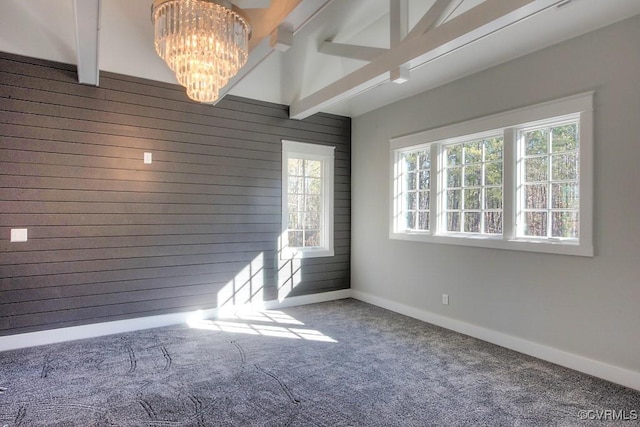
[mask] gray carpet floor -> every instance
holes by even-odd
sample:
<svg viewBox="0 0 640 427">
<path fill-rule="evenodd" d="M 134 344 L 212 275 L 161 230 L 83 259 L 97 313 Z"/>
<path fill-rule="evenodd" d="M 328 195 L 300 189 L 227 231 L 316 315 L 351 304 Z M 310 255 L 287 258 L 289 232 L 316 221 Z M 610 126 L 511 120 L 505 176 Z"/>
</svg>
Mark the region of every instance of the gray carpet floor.
<svg viewBox="0 0 640 427">
<path fill-rule="evenodd" d="M 0 426 L 431 426 L 571 426 L 640 425 L 637 420 L 606 422 L 580 419 L 581 411 L 621 410 L 627 418 L 640 411 L 640 393 L 351 299 L 249 315 L 241 315 L 224 320 L 199 322 L 193 326 L 175 326 L 0 353 Z"/>
</svg>

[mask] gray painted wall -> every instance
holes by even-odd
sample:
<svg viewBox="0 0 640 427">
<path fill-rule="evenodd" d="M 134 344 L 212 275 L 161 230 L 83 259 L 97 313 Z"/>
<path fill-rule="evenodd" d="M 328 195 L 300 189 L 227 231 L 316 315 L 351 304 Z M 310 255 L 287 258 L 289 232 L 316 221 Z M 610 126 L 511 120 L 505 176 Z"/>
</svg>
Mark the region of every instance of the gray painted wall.
<svg viewBox="0 0 640 427">
<path fill-rule="evenodd" d="M 640 211 L 639 183 L 640 135 L 638 128 L 640 113 L 640 15 L 623 22 L 537 52 L 356 118 L 353 122 L 353 160 L 352 165 L 353 205 L 352 288 L 385 299 L 638 372 L 640 368 Z M 595 89 L 595 257 L 588 258 L 389 240 L 389 139 L 395 137 Z M 441 293 L 450 294 L 450 306 L 441 305 Z"/>
<path fill-rule="evenodd" d="M 303 121 L 288 120 L 288 107 L 229 96 L 215 108 L 188 101 L 181 87 L 106 73 L 101 75 L 99 88 L 77 85 L 75 67 L 0 53 L 0 335 L 197 309 L 215 308 L 235 293 L 235 303 L 251 300 L 277 298 L 278 269 L 277 244 L 281 220 L 281 139 L 335 146 L 335 257 L 304 260 L 301 269 L 301 281 L 285 291 L 291 296 L 349 288 L 350 248 L 350 118 L 320 114 Z M 25 243 L 9 243 L 10 228 L 28 228 L 29 240 Z M 143 164 L 143 152 L 153 153 L 153 164 Z M 280 281 L 293 270 L 287 264 L 280 271 Z"/>
</svg>

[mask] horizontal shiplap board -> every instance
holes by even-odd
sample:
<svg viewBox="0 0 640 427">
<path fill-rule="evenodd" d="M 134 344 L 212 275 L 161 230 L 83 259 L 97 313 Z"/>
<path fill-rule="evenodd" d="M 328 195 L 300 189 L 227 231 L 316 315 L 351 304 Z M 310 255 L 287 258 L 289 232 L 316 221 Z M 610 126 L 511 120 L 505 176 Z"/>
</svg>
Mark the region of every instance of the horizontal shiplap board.
<svg viewBox="0 0 640 427">
<path fill-rule="evenodd" d="M 241 245 L 246 248 L 256 244 L 266 245 L 269 250 L 277 246 L 278 236 L 271 233 L 238 233 L 233 234 L 180 235 L 182 236 L 169 235 L 138 236 L 134 239 L 130 236 L 84 238 L 80 237 L 52 239 L 30 239 L 28 243 L 22 245 L 18 249 L 8 241 L 0 241 L 0 253 L 6 253 L 8 259 L 17 258 L 17 260 L 8 263 L 16 264 L 28 262 L 33 262 L 31 257 L 42 256 L 47 256 L 46 252 L 60 252 L 59 257 L 70 257 L 79 251 L 88 251 L 83 253 L 86 260 L 91 253 L 99 253 L 98 250 L 113 249 L 125 254 L 126 250 L 133 251 L 139 256 L 146 256 L 150 248 L 179 248 L 181 254 L 206 249 L 216 253 L 214 245 L 223 245 L 227 251 L 231 251 L 234 247 Z M 336 237 L 333 244 L 337 248 L 345 248 L 350 246 L 350 237 Z M 47 262 L 55 262 L 49 257 Z"/>
<path fill-rule="evenodd" d="M 254 187 L 245 185 L 219 185 L 214 182 L 207 184 L 162 182 L 162 185 L 150 185 L 148 181 L 121 179 L 96 179 L 90 178 L 75 180 L 65 177 L 28 176 L 14 175 L 1 175 L 0 188 L 50 189 L 78 190 L 117 191 L 131 191 L 143 193 L 150 192 L 219 195 L 245 195 L 267 197 L 280 197 L 281 188 Z"/>
<path fill-rule="evenodd" d="M 72 117 L 41 115 L 15 110 L 5 110 L 0 117 L 0 123 L 10 125 L 17 125 L 40 128 L 44 132 L 49 129 L 55 130 L 60 128 L 82 133 L 84 138 L 95 138 L 108 143 L 112 137 L 128 137 L 145 143 L 139 143 L 146 149 L 156 148 L 163 151 L 182 153 L 206 154 L 216 156 L 223 152 L 229 157 L 235 154 L 241 158 L 245 158 L 240 151 L 232 151 L 234 147 L 241 147 L 245 141 L 256 141 L 251 132 L 233 129 L 226 131 L 222 129 L 213 131 L 209 134 L 202 134 L 186 130 L 161 130 L 149 128 L 143 130 L 133 125 L 110 124 L 103 122 L 93 122 L 89 120 L 82 120 Z M 279 142 L 280 138 L 265 136 L 265 142 L 271 141 L 275 144 Z M 226 141 L 220 144 L 215 144 L 216 141 Z"/>
<path fill-rule="evenodd" d="M 76 84 L 75 66 L 0 53 L 0 201 L 0 325 L 0 335 L 213 307 L 226 302 L 217 300 L 219 290 L 248 283 L 261 288 L 264 298 L 278 297 L 279 266 L 278 241 L 281 229 L 281 139 L 335 146 L 335 256 L 301 261 L 302 282 L 287 292 L 306 294 L 349 287 L 350 255 L 350 119 L 321 113 L 302 121 L 289 120 L 287 106 L 229 96 L 214 107 L 188 101 L 181 87 L 103 72 L 100 88 Z M 11 228 L 28 228 L 29 241 L 18 244 L 6 240 Z M 143 152 L 153 153 L 153 164 L 142 163 Z M 245 298 L 240 290 L 235 297 Z"/>
<path fill-rule="evenodd" d="M 54 227 L 33 226 L 29 228 L 29 241 L 23 245 L 30 245 L 28 250 L 37 250 L 45 245 L 52 247 L 56 245 L 62 245 L 59 241 L 70 241 L 67 247 L 84 245 L 88 242 L 101 243 L 106 241 L 102 238 L 126 238 L 130 246 L 135 246 L 140 241 L 148 236 L 166 239 L 178 244 L 185 240 L 197 243 L 210 238 L 216 241 L 227 240 L 229 235 L 238 236 L 237 239 L 245 239 L 245 235 L 248 234 L 257 241 L 263 239 L 261 235 L 268 235 L 272 236 L 271 240 L 276 241 L 280 233 L 280 225 L 266 224 L 183 224 L 181 225 L 166 225 L 161 228 L 150 225 L 132 225 L 80 226 L 75 225 Z M 335 231 L 334 235 L 337 242 L 344 241 L 347 246 L 350 238 L 350 231 Z M 2 248 L 13 251 L 22 250 L 15 247 L 11 248 L 10 242 L 3 241 Z M 9 235 L 11 229 L 7 227 L 0 227 L 0 235 Z M 112 240 L 107 240 L 104 244 L 109 245 Z M 121 246 L 126 246 L 123 242 Z M 76 241 L 81 243 L 72 243 Z"/>
<path fill-rule="evenodd" d="M 237 177 L 271 179 L 279 179 L 272 169 L 245 168 L 178 161 L 169 154 L 163 152 L 153 151 L 153 166 L 144 166 L 142 152 L 138 149 L 129 149 L 127 154 L 123 153 L 119 156 L 114 155 L 112 147 L 103 147 L 97 146 L 98 150 L 89 150 L 92 146 L 85 144 L 79 144 L 61 143 L 53 141 L 38 141 L 13 138 L 5 143 L 0 140 L 0 147 L 5 146 L 2 161 L 18 164 L 34 164 L 71 167 L 81 167 L 90 169 L 94 171 L 99 168 L 112 171 L 122 169 L 129 170 L 142 169 L 165 173 L 184 174 L 184 170 L 188 168 L 189 174 L 206 176 L 210 181 L 214 177 Z"/>
<path fill-rule="evenodd" d="M 111 202 L 107 203 L 95 202 L 82 202 L 76 201 L 70 202 L 8 201 L 0 206 L 0 214 L 47 214 L 53 211 L 64 214 L 134 214 L 155 215 L 161 211 L 162 215 L 173 214 L 195 215 L 200 214 L 210 215 L 223 214 L 245 215 L 250 214 L 280 214 L 281 206 L 269 205 L 237 204 L 222 205 L 213 203 L 207 204 L 188 204 L 184 203 L 176 204 L 159 203 L 157 204 L 132 202 Z"/>
<path fill-rule="evenodd" d="M 238 159 L 242 160 L 260 158 L 259 153 L 267 153 L 273 158 L 267 159 L 270 163 L 248 162 L 244 167 L 273 168 L 279 162 L 280 138 L 271 137 L 269 143 L 278 147 L 276 151 L 266 150 L 264 144 L 256 145 L 255 140 L 246 140 L 254 134 L 239 135 L 236 131 L 229 134 L 218 132 L 213 136 L 181 132 L 161 131 L 146 128 L 144 133 L 132 126 L 112 126 L 66 118 L 42 116 L 6 110 L 0 117 L 0 122 L 6 129 L 7 135 L 35 140 L 40 139 L 89 144 L 113 148 L 137 148 L 143 151 L 153 150 L 164 154 L 168 160 L 197 163 L 198 157 L 188 156 L 192 154 L 212 156 L 208 161 L 214 161 L 221 156 L 226 164 Z M 336 152 L 336 168 L 350 168 L 350 155 L 344 152 Z M 319 143 L 317 141 L 308 141 L 297 138 L 301 142 Z M 121 155 L 121 151 L 112 152 Z M 27 144 L 23 149 L 29 149 Z"/>
<path fill-rule="evenodd" d="M 130 169 L 118 168 L 117 169 L 79 166 L 73 166 L 38 164 L 38 168 L 34 167 L 34 163 L 24 163 L 0 161 L 0 174 L 14 176 L 31 176 L 60 178 L 138 181 L 164 183 L 192 183 L 208 185 L 213 181 L 218 185 L 241 186 L 247 186 L 265 188 L 281 188 L 280 180 L 269 178 L 258 178 L 231 176 L 215 176 L 182 172 L 159 172 L 150 168 L 146 169 L 137 165 Z"/>
<path fill-rule="evenodd" d="M 275 127 L 273 133 L 286 138 L 294 134 L 298 137 L 311 135 L 300 135 L 300 130 L 322 135 L 344 135 L 350 131 L 344 128 L 321 123 L 305 122 L 292 122 L 286 118 L 255 112 L 256 108 L 247 108 L 240 117 L 236 111 L 220 108 L 213 108 L 203 111 L 201 107 L 190 102 L 165 100 L 143 94 L 135 94 L 127 92 L 111 91 L 105 91 L 105 99 L 98 99 L 91 97 L 80 97 L 66 93 L 70 88 L 70 83 L 65 82 L 47 81 L 35 77 L 15 76 L 11 81 L 11 85 L 0 86 L 0 97 L 44 103 L 54 103 L 58 105 L 107 112 L 116 112 L 133 116 L 143 114 L 143 117 L 197 124 L 206 124 L 211 120 L 231 120 L 244 123 L 248 131 L 260 125 L 263 132 L 265 126 Z M 108 88 L 109 80 L 101 79 L 101 87 Z M 220 122 L 227 125 L 231 122 Z M 40 90 L 34 91 L 34 86 Z"/>
<path fill-rule="evenodd" d="M 217 195 L 201 194 L 191 194 L 160 192 L 146 193 L 126 191 L 82 190 L 77 189 L 72 192 L 64 190 L 52 189 L 10 188 L 2 189 L 4 201 L 44 202 L 102 202 L 107 198 L 112 203 L 126 203 L 131 202 L 157 204 L 187 204 L 191 205 L 216 204 L 265 206 L 281 206 L 280 196 L 254 196 L 242 194 Z M 346 208 L 350 206 L 350 200 L 336 200 L 336 206 Z"/>
<path fill-rule="evenodd" d="M 228 252 L 219 254 L 162 256 L 96 260 L 78 260 L 70 262 L 30 263 L 15 264 L 3 266 L 0 270 L 0 278 L 11 278 L 35 275 L 54 275 L 78 272 L 108 271 L 121 270 L 144 269 L 160 267 L 190 266 L 224 264 L 231 263 L 243 263 L 248 264 L 256 258 L 261 253 L 245 252 Z M 265 262 L 273 262 L 275 255 L 270 253 L 264 257 Z"/>
<path fill-rule="evenodd" d="M 42 327 L 55 326 L 65 322 L 80 320 L 88 321 L 107 318 L 113 318 L 119 315 L 132 315 L 132 317 L 140 317 L 139 315 L 146 312 L 166 311 L 168 308 L 199 307 L 205 308 L 217 305 L 217 293 L 211 294 L 187 295 L 181 297 L 155 298 L 139 301 L 97 306 L 84 306 L 72 309 L 11 316 L 0 319 L 0 335 L 4 331 L 19 328 L 24 328 L 33 325 L 37 325 Z"/>
<path fill-rule="evenodd" d="M 7 111 L 0 120 L 4 128 L 3 134 L 7 137 L 1 142 L 6 145 L 9 137 L 23 140 L 12 140 L 20 149 L 28 150 L 32 147 L 44 152 L 74 153 L 110 157 L 136 158 L 140 151 L 153 149 L 157 152 L 175 153 L 172 155 L 182 155 L 185 160 L 190 159 L 185 154 L 213 154 L 211 150 L 215 147 L 209 146 L 210 138 L 199 136 L 185 138 L 176 133 L 163 134 L 156 134 L 154 139 L 151 135 L 123 135 L 115 133 L 100 133 L 95 128 L 93 132 L 81 132 L 76 129 L 61 129 L 42 126 L 47 124 L 55 125 L 55 121 L 48 119 L 31 123 L 35 117 L 25 114 Z M 241 147 L 247 150 L 276 153 L 280 151 L 280 146 L 278 138 L 271 138 L 267 141 L 247 140 L 240 140 L 232 138 L 216 138 L 216 146 L 220 147 L 235 148 Z M 35 145 L 37 140 L 60 143 L 49 146 Z M 158 138 L 163 136 L 176 137 L 174 141 L 166 141 Z M 42 127 L 48 129 L 47 135 L 43 135 Z M 61 120 L 63 124 L 69 122 Z"/>
<path fill-rule="evenodd" d="M 65 238 L 92 237 L 117 236 L 131 236 L 129 237 L 164 235 L 170 236 L 181 235 L 189 236 L 206 234 L 247 233 L 269 233 L 280 234 L 280 224 L 176 224 L 164 225 L 160 228 L 154 225 L 130 225 L 126 224 L 86 225 L 70 224 L 72 225 L 51 227 L 37 225 L 29 227 L 29 241 L 23 244 L 28 244 L 34 239 Z M 0 227 L 4 235 L 8 235 L 10 227 Z"/>
<path fill-rule="evenodd" d="M 213 257 L 219 254 L 250 252 L 261 252 L 275 249 L 276 242 L 244 242 L 242 243 L 230 243 L 186 245 L 150 246 L 140 246 L 113 248 L 73 249 L 46 251 L 19 251 L 3 253 L 0 266 L 16 264 L 37 263 L 50 263 L 67 262 L 79 260 L 92 260 L 127 259 L 151 257 L 202 255 L 209 255 Z"/>
<path fill-rule="evenodd" d="M 85 272 L 106 272 L 123 271 L 144 270 L 160 268 L 174 268 L 181 267 L 197 269 L 202 267 L 225 266 L 231 264 L 242 267 L 239 271 L 259 256 L 264 256 L 263 261 L 275 264 L 275 255 L 270 252 L 265 254 L 241 252 L 243 253 L 231 253 L 219 254 L 215 256 L 173 256 L 125 259 L 97 260 L 87 260 L 71 262 L 65 262 L 38 264 L 20 264 L 5 266 L 0 270 L 0 280 L 5 279 L 12 280 L 19 277 L 28 277 L 44 275 L 62 275 Z M 328 262 L 349 262 L 349 255 L 337 255 L 330 258 L 319 258 L 304 260 L 305 265 L 324 265 Z"/>
<path fill-rule="evenodd" d="M 230 272 L 224 273 L 170 277 L 163 277 L 148 279 L 140 279 L 122 280 L 109 282 L 85 283 L 78 285 L 72 285 L 23 289 L 3 292 L 3 298 L 0 307 L 0 311 L 7 316 L 32 307 L 32 311 L 24 311 L 24 313 L 31 312 L 37 312 L 45 305 L 47 300 L 83 297 L 125 293 L 134 291 L 149 290 L 149 291 L 167 288 L 178 288 L 188 286 L 208 286 L 212 288 L 221 288 L 239 276 Z M 3 306 L 12 306 L 7 309 L 14 312 L 2 310 Z M 246 276 L 240 276 L 242 280 L 248 280 Z"/>
<path fill-rule="evenodd" d="M 224 136 L 232 134 L 243 135 L 245 139 L 252 139 L 247 135 L 251 133 L 266 138 L 276 137 L 285 139 L 300 138 L 312 140 L 321 139 L 329 143 L 338 143 L 343 136 L 307 131 L 300 131 L 278 126 L 256 124 L 245 121 L 216 118 L 208 124 L 196 122 L 189 122 L 148 117 L 127 113 L 124 107 L 125 112 L 99 111 L 81 107 L 71 107 L 63 105 L 36 101 L 26 101 L 19 99 L 0 97 L 0 110 L 7 111 L 23 111 L 36 116 L 53 116 L 67 118 L 72 118 L 82 121 L 114 124 L 122 126 L 138 126 L 145 129 L 154 129 L 160 131 L 174 131 L 204 135 L 215 136 L 222 132 Z"/>
<path fill-rule="evenodd" d="M 175 246 L 184 245 L 217 244 L 263 242 L 275 242 L 279 235 L 272 233 L 221 233 L 215 234 L 171 235 L 160 234 L 154 235 L 138 235 L 133 240 L 130 235 L 125 235 L 110 237 L 91 237 L 37 238 L 28 240 L 28 252 L 52 250 L 109 248 L 143 247 L 148 246 Z M 0 252 L 9 252 L 18 253 L 23 252 L 3 239 L 0 243 Z"/>
<path fill-rule="evenodd" d="M 254 268 L 248 268 L 247 263 L 225 263 L 223 264 L 209 264 L 194 266 L 180 266 L 130 270 L 120 270 L 78 273 L 71 273 L 64 275 L 46 275 L 4 279 L 0 279 L 0 285 L 4 290 L 1 304 L 47 299 L 67 296 L 90 295 L 115 292 L 119 290 L 127 290 L 148 289 L 181 285 L 189 283 L 194 284 L 227 282 L 234 280 L 245 280 L 248 272 L 255 272 Z M 332 273 L 344 275 L 348 268 L 348 262 L 337 262 L 321 265 L 306 265 L 300 268 L 305 277 L 313 277 L 317 273 L 325 274 Z M 281 273 L 268 269 L 268 265 L 264 264 L 265 277 L 274 277 Z M 253 266 L 261 264 L 253 262 Z M 52 287 L 51 283 L 57 284 Z"/>
<path fill-rule="evenodd" d="M 164 267 L 147 269 L 104 271 L 100 272 L 72 273 L 64 275 L 49 275 L 25 277 L 8 279 L 0 279 L 0 285 L 4 288 L 2 303 L 9 303 L 39 300 L 69 296 L 92 295 L 128 290 L 147 289 L 205 283 L 228 283 L 234 280 L 246 280 L 247 271 L 254 271 L 242 263 L 226 263 L 209 265 Z M 301 270 L 306 278 L 313 277 L 314 273 L 320 273 L 325 274 L 334 273 L 340 277 L 348 276 L 348 262 L 326 264 L 321 266 L 304 266 Z M 265 264 L 265 277 L 277 277 L 278 273 L 268 269 Z M 57 284 L 52 287 L 51 283 Z"/>
<path fill-rule="evenodd" d="M 106 225 L 110 224 L 117 225 L 125 224 L 134 225 L 144 225 L 155 224 L 159 226 L 174 224 L 280 224 L 281 216 L 273 214 L 188 214 L 184 215 L 174 214 L 134 214 L 124 213 L 112 214 L 108 213 L 92 214 L 77 213 L 71 214 L 65 213 L 57 214 L 0 214 L 0 221 L 6 226 L 18 228 L 31 225 L 63 226 L 76 224 L 87 225 Z"/>
<path fill-rule="evenodd" d="M 74 272 L 53 274 L 47 274 L 6 278 L 0 278 L 0 285 L 7 292 L 19 292 L 42 288 L 80 287 L 107 284 L 126 284 L 131 281 L 148 279 L 152 281 L 163 279 L 172 280 L 177 277 L 205 276 L 222 277 L 234 277 L 241 272 L 246 269 L 249 261 L 228 261 L 221 263 L 210 263 L 191 265 L 171 265 L 145 268 L 125 269 L 120 270 L 114 269 L 98 271 Z M 344 262 L 335 265 L 345 268 Z M 274 260 L 265 260 L 271 262 Z"/>
</svg>

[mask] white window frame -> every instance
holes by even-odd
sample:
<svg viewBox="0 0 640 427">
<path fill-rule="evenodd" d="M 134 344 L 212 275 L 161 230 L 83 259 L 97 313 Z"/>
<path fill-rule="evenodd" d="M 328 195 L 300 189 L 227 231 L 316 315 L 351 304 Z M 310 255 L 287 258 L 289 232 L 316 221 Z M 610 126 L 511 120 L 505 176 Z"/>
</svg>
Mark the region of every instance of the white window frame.
<svg viewBox="0 0 640 427">
<path fill-rule="evenodd" d="M 323 257 L 334 256 L 334 169 L 335 147 L 315 144 L 304 143 L 286 140 L 282 140 L 282 222 L 280 248 L 280 259 Z M 322 162 L 322 209 L 320 230 L 322 245 L 317 247 L 291 248 L 288 242 L 288 158 L 301 158 L 307 160 L 317 160 Z"/>
<path fill-rule="evenodd" d="M 390 139 L 390 168 L 391 172 L 389 234 L 391 239 L 481 247 L 590 257 L 594 255 L 593 237 L 593 91 L 439 128 Z M 580 139 L 579 154 L 579 181 L 580 193 L 579 210 L 580 220 L 579 239 L 551 239 L 522 237 L 517 234 L 518 195 L 516 190 L 518 179 L 517 158 L 518 130 L 539 124 L 558 121 L 576 118 L 579 124 Z M 444 186 L 442 145 L 493 135 L 497 132 L 504 135 L 503 168 L 503 235 L 494 235 L 444 232 L 442 198 Z M 429 145 L 431 152 L 431 162 L 430 231 L 417 233 L 398 228 L 399 204 L 395 199 L 397 186 L 395 181 L 397 160 L 400 152 Z"/>
<path fill-rule="evenodd" d="M 528 124 L 518 130 L 516 146 L 517 159 L 525 160 L 524 133 L 531 130 L 550 127 L 551 126 L 556 127 L 571 123 L 578 123 L 578 127 L 580 126 L 579 114 L 572 114 L 570 115 Z M 516 206 L 517 210 L 516 223 L 516 236 L 526 239 L 537 241 L 551 240 L 564 241 L 569 243 L 574 242 L 580 239 L 561 237 L 552 237 L 548 235 L 544 237 L 524 236 L 524 220 L 520 217 L 525 214 L 523 202 L 524 196 L 522 187 L 516 190 Z M 547 191 L 547 207 L 543 210 L 547 210 L 547 234 L 551 224 L 551 214 L 554 209 L 550 207 L 552 204 L 552 191 Z M 518 183 L 525 184 L 525 168 L 521 161 L 517 166 L 516 171 Z M 552 184 L 554 181 L 551 176 L 552 167 L 550 163 L 548 165 L 548 176 L 545 184 Z M 548 150 L 545 156 L 549 156 L 549 162 L 552 162 L 552 155 Z M 580 151 L 578 148 L 578 168 L 580 164 Z M 580 191 L 581 180 L 579 176 L 577 182 Z M 578 128 L 578 134 L 582 137 L 582 131 Z M 580 213 L 580 207 L 576 210 Z"/>
<path fill-rule="evenodd" d="M 428 234 L 433 226 L 431 222 L 432 216 L 431 212 L 432 210 L 431 190 L 433 179 L 433 175 L 430 175 L 430 186 L 429 191 L 430 195 L 429 222 L 429 230 L 413 229 L 407 227 L 406 222 L 403 216 L 399 216 L 402 209 L 402 199 L 398 197 L 393 197 L 392 217 L 396 218 L 395 227 L 404 233 L 421 234 Z M 404 181 L 396 178 L 396 177 L 403 176 L 405 172 L 401 164 L 401 152 L 396 151 L 392 166 L 394 175 L 392 180 L 394 187 L 393 194 L 403 194 L 406 190 L 404 187 Z M 411 150 L 406 150 L 405 152 L 412 152 L 428 150 L 429 148 L 429 144 L 423 144 L 421 145 L 411 147 Z M 433 153 L 430 152 L 430 163 L 433 163 Z"/>
<path fill-rule="evenodd" d="M 461 137 L 453 138 L 438 142 L 436 150 L 438 154 L 436 165 L 437 169 L 437 188 L 439 188 L 442 196 L 438 201 L 439 209 L 436 214 L 437 228 L 441 234 L 463 237 L 478 237 L 490 239 L 492 238 L 501 237 L 501 235 L 494 234 L 472 233 L 460 231 L 448 231 L 447 228 L 446 190 L 448 189 L 446 181 L 446 173 L 447 171 L 445 153 L 447 146 L 459 144 L 502 136 L 502 130 L 491 130 L 489 131 Z M 464 175 L 461 176 L 461 189 L 464 189 Z M 461 215 L 460 220 L 464 222 L 463 209 L 460 210 Z M 485 185 L 481 184 L 479 187 L 484 190 Z M 460 204 L 464 197 L 462 190 Z M 484 208 L 481 206 L 480 212 L 484 213 Z M 504 176 L 503 178 L 503 194 L 504 192 Z M 503 153 L 503 166 L 504 164 L 504 151 Z M 503 204 L 504 202 L 504 193 L 503 195 Z"/>
</svg>

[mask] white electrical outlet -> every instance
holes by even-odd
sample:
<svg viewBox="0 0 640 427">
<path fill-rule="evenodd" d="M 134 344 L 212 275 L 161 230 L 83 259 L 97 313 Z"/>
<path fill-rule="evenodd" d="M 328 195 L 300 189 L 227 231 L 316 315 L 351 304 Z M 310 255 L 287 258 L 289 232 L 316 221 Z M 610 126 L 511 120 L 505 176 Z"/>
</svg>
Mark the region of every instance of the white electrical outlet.
<svg viewBox="0 0 640 427">
<path fill-rule="evenodd" d="M 442 304 L 447 305 L 449 305 L 449 295 L 447 294 L 442 294 Z"/>
<path fill-rule="evenodd" d="M 144 152 L 144 159 L 143 157 L 144 164 L 151 164 L 152 162 L 152 153 L 150 152 Z"/>
</svg>

